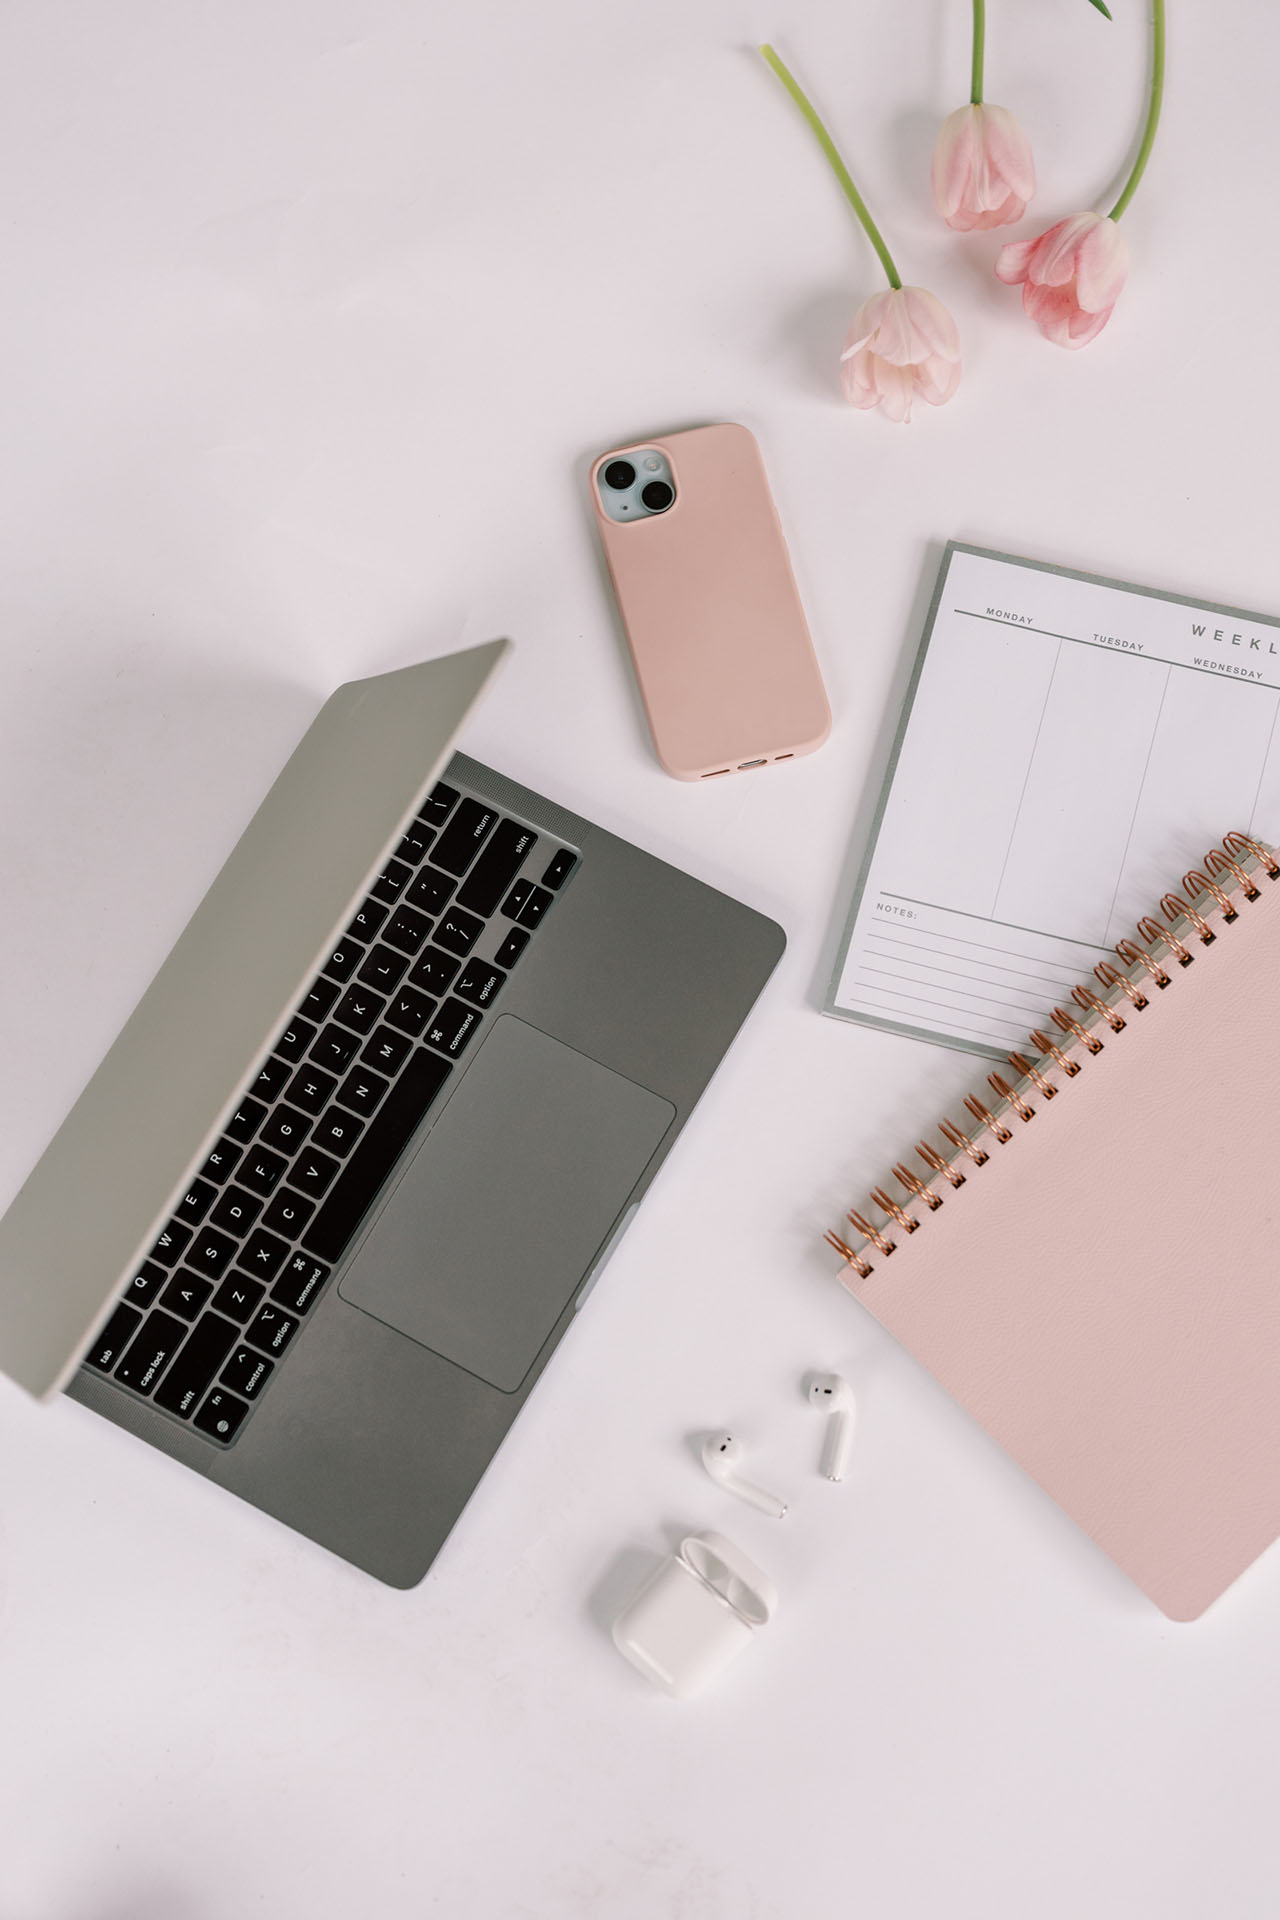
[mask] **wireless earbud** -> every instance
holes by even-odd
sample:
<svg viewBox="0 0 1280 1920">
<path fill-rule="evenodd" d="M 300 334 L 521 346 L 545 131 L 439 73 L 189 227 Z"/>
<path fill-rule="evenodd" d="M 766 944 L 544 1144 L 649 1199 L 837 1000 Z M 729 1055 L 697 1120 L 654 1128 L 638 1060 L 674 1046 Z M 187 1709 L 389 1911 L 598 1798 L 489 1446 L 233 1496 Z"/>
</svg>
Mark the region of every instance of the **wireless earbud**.
<svg viewBox="0 0 1280 1920">
<path fill-rule="evenodd" d="M 709 1436 L 703 1444 L 701 1452 L 702 1461 L 709 1475 L 726 1489 L 772 1517 L 783 1518 L 788 1511 L 786 1503 L 750 1482 L 738 1478 L 735 1471 L 741 1461 L 742 1450 L 739 1442 L 726 1432 Z"/>
<path fill-rule="evenodd" d="M 830 1414 L 821 1465 L 821 1472 L 832 1481 L 842 1481 L 847 1469 L 853 1439 L 855 1402 L 852 1390 L 844 1379 L 834 1374 L 818 1374 L 811 1377 L 807 1397 L 812 1405 L 828 1409 Z"/>
</svg>

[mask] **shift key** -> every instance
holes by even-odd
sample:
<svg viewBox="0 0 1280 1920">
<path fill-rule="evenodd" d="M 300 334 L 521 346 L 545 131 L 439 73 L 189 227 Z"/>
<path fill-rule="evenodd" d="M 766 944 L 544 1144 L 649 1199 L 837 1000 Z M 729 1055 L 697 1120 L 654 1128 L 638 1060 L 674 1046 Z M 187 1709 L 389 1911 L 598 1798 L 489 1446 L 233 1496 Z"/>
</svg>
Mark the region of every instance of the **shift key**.
<svg viewBox="0 0 1280 1920">
<path fill-rule="evenodd" d="M 188 1341 L 155 1394 L 156 1404 L 183 1418 L 189 1418 L 239 1335 L 238 1326 L 218 1314 L 208 1313 L 195 1326 Z"/>
</svg>

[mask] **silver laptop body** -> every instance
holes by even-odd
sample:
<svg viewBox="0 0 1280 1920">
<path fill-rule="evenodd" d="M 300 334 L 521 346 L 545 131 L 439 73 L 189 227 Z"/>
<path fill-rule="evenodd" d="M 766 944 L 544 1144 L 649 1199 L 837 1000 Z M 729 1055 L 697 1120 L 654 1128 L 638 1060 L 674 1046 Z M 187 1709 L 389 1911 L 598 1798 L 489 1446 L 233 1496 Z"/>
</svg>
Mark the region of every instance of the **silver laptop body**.
<svg viewBox="0 0 1280 1920">
<path fill-rule="evenodd" d="M 451 748 L 508 643 L 502 641 L 338 688 L 304 736 L 164 964 L 0 1224 L 0 1368 L 35 1395 L 70 1395 L 391 1585 L 411 1586 L 423 1576 L 589 1290 L 783 950 L 775 923 Z"/>
</svg>

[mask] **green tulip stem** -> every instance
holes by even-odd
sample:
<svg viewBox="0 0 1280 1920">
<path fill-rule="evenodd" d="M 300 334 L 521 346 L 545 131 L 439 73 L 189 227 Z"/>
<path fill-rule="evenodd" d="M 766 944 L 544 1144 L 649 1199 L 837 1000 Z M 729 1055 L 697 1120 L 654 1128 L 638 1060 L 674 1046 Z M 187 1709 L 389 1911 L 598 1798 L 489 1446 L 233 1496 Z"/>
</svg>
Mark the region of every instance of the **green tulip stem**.
<svg viewBox="0 0 1280 1920">
<path fill-rule="evenodd" d="M 901 289 L 902 281 L 886 245 L 830 136 L 812 104 L 772 46 L 764 43 L 758 50 L 797 105 L 818 141 L 846 197 L 879 258 L 892 288 Z"/>
<path fill-rule="evenodd" d="M 1152 66 L 1148 110 L 1140 147 L 1133 167 L 1121 193 L 1109 216 L 1114 221 L 1118 221 L 1130 202 L 1144 173 L 1154 142 L 1162 108 L 1165 64 L 1165 0 L 1153 0 Z"/>
<path fill-rule="evenodd" d="M 984 55 L 985 45 L 985 0 L 972 0 L 973 28 L 971 89 L 971 104 L 978 105 L 983 101 Z"/>
</svg>

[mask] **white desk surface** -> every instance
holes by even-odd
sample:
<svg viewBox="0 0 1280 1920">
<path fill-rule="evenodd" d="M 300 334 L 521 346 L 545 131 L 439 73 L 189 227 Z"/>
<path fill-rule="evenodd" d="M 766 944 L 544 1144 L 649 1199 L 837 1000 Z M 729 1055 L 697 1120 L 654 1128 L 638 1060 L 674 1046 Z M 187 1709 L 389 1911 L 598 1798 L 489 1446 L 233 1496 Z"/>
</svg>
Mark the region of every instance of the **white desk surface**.
<svg viewBox="0 0 1280 1920">
<path fill-rule="evenodd" d="M 215 7 L 10 1 L 0 82 L 4 268 L 0 747 L 3 1035 L 0 1200 L 8 1198 L 116 1029 L 322 696 L 338 680 L 509 632 L 519 649 L 466 738 L 471 751 L 779 918 L 788 955 L 597 1292 L 423 1586 L 391 1593 L 65 1400 L 43 1409 L 0 1389 L 0 1907 L 7 1920 L 234 1920 L 245 1914 L 496 1920 L 790 1920 L 819 1911 L 895 1920 L 1256 1920 L 1278 1908 L 1280 1552 L 1274 1551 L 1196 1627 L 1168 1626 L 845 1297 L 819 1235 L 981 1070 L 973 1060 L 816 1014 L 942 542 L 952 536 L 1275 613 L 1280 607 L 1274 519 L 1277 12 L 1259 0 L 1172 6 L 1168 113 L 1147 180 L 1127 217 L 1133 276 L 1102 339 L 1074 357 L 1043 343 L 988 270 L 1001 236 L 950 237 L 932 215 L 925 184 L 935 124 L 967 95 L 968 10 L 960 3 L 552 0 L 237 0 Z M 584 503 L 587 458 L 613 441 L 720 418 L 747 422 L 762 440 L 837 717 L 818 757 L 704 788 L 667 779 L 650 753 Z M 1122 173 L 1143 102 L 1143 5 L 990 8 L 987 87 L 1032 129 L 1042 184 L 1036 225 L 1088 204 Z M 772 34 L 828 113 L 910 279 L 936 288 L 959 317 L 967 366 L 957 399 L 905 429 L 844 408 L 834 382 L 846 322 L 878 273 L 804 127 L 747 46 Z M 615 1655 L 606 1624 L 655 1555 L 686 1530 L 715 1525 L 761 1557 L 782 1588 L 777 1622 L 719 1692 L 681 1708 L 652 1693 Z M 689 1435 L 731 1421 L 794 1509 L 781 1527 L 720 1495 L 695 1465 Z M 798 1386 L 813 1365 L 842 1369 L 859 1390 L 862 1431 L 846 1485 L 817 1479 L 818 1424 Z"/>
</svg>

